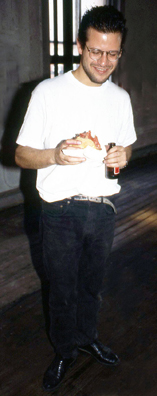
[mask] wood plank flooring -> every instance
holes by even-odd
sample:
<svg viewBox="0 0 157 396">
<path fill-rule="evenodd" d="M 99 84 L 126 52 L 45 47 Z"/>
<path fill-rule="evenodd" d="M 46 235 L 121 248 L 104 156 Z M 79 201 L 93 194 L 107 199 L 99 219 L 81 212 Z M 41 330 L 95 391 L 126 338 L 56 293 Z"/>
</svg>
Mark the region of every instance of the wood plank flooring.
<svg viewBox="0 0 157 396">
<path fill-rule="evenodd" d="M 108 368 L 100 365 L 87 355 L 80 354 L 74 367 L 69 371 L 56 395 L 61 396 L 157 396 L 157 350 L 156 309 L 157 297 L 156 288 L 157 274 L 156 270 L 157 234 L 156 194 L 157 190 L 155 156 L 153 155 L 132 162 L 121 174 L 122 193 L 117 197 L 117 207 L 118 211 L 116 223 L 115 237 L 112 251 L 106 267 L 106 271 L 102 305 L 100 314 L 99 331 L 101 340 L 112 348 L 120 356 L 121 364 L 115 368 Z M 54 355 L 46 333 L 44 316 L 48 313 L 44 304 L 46 300 L 46 284 L 42 282 L 42 291 L 39 277 L 44 278 L 41 261 L 40 250 L 41 245 L 38 230 L 38 207 L 25 207 L 22 204 L 0 211 L 0 221 L 1 287 L 0 293 L 1 305 L 1 349 L 2 359 L 0 379 L 1 385 L 0 396 L 42 396 L 46 394 L 42 389 L 42 380 L 43 374 Z"/>
</svg>

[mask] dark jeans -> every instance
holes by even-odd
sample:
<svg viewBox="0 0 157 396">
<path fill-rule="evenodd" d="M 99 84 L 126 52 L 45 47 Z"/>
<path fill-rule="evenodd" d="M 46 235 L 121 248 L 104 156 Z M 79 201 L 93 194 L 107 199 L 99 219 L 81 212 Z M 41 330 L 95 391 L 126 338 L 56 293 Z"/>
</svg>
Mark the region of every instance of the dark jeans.
<svg viewBox="0 0 157 396">
<path fill-rule="evenodd" d="M 44 264 L 50 284 L 49 304 L 50 314 L 50 336 L 56 352 L 67 358 L 77 354 L 77 346 L 91 343 L 97 336 L 97 330 L 96 330 L 98 311 L 100 306 L 101 298 L 100 294 L 102 289 L 106 260 L 110 252 L 112 244 L 114 231 L 115 214 L 111 206 L 101 203 L 76 201 L 65 199 L 65 200 L 49 204 L 44 202 L 42 205 L 43 243 L 43 254 Z"/>
</svg>

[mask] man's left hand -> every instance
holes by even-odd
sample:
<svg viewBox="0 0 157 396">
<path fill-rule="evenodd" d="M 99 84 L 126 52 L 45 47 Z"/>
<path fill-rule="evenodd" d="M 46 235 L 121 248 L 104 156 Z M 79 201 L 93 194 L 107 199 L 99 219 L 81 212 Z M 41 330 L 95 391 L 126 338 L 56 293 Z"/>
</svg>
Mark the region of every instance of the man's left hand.
<svg viewBox="0 0 157 396">
<path fill-rule="evenodd" d="M 125 167 L 130 159 L 132 150 L 131 151 L 131 146 L 128 146 L 124 148 L 123 146 L 115 146 L 110 149 L 109 150 L 109 146 L 106 146 L 107 155 L 106 156 L 104 159 L 104 163 L 109 167 L 118 167 L 121 169 Z"/>
</svg>

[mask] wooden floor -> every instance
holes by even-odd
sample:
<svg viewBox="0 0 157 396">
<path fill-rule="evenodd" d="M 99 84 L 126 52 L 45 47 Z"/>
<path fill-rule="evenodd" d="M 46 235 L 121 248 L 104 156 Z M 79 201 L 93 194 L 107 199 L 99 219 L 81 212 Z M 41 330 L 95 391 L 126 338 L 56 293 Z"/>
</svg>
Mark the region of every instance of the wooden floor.
<svg viewBox="0 0 157 396">
<path fill-rule="evenodd" d="M 56 395 L 61 396 L 157 396 L 157 357 L 156 305 L 157 301 L 156 284 L 157 279 L 156 264 L 157 206 L 156 197 L 157 189 L 155 156 L 151 155 L 140 160 L 133 161 L 121 174 L 122 193 L 117 197 L 117 207 L 118 211 L 113 249 L 107 264 L 103 297 L 103 301 L 100 314 L 99 331 L 101 340 L 119 354 L 121 364 L 115 368 L 107 368 L 100 365 L 90 357 L 80 354 L 74 367 L 69 371 Z M 54 355 L 46 333 L 44 318 L 47 318 L 46 296 L 46 284 L 42 281 L 42 291 L 38 274 L 43 281 L 43 273 L 40 256 L 40 240 L 38 232 L 38 218 L 39 208 L 28 206 L 20 205 L 0 211 L 0 218 L 1 289 L 0 293 L 1 303 L 2 356 L 1 381 L 1 396 L 42 396 L 46 394 L 42 389 L 42 380 L 43 374 Z"/>
</svg>

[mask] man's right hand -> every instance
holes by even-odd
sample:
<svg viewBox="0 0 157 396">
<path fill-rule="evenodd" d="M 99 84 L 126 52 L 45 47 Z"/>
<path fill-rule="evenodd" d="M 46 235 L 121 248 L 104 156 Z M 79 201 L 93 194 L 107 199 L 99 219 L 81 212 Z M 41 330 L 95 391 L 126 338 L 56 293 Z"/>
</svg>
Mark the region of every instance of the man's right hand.
<svg viewBox="0 0 157 396">
<path fill-rule="evenodd" d="M 54 150 L 54 162 L 59 165 L 76 165 L 81 163 L 85 161 L 86 160 L 85 157 L 77 157 L 77 150 L 76 152 L 76 156 L 70 156 L 65 154 L 66 149 L 70 150 L 70 149 L 74 151 L 76 145 L 76 149 L 80 150 L 79 146 L 81 143 L 81 142 L 75 139 L 69 139 L 59 143 Z M 62 151 L 65 150 L 64 152 Z"/>
</svg>

